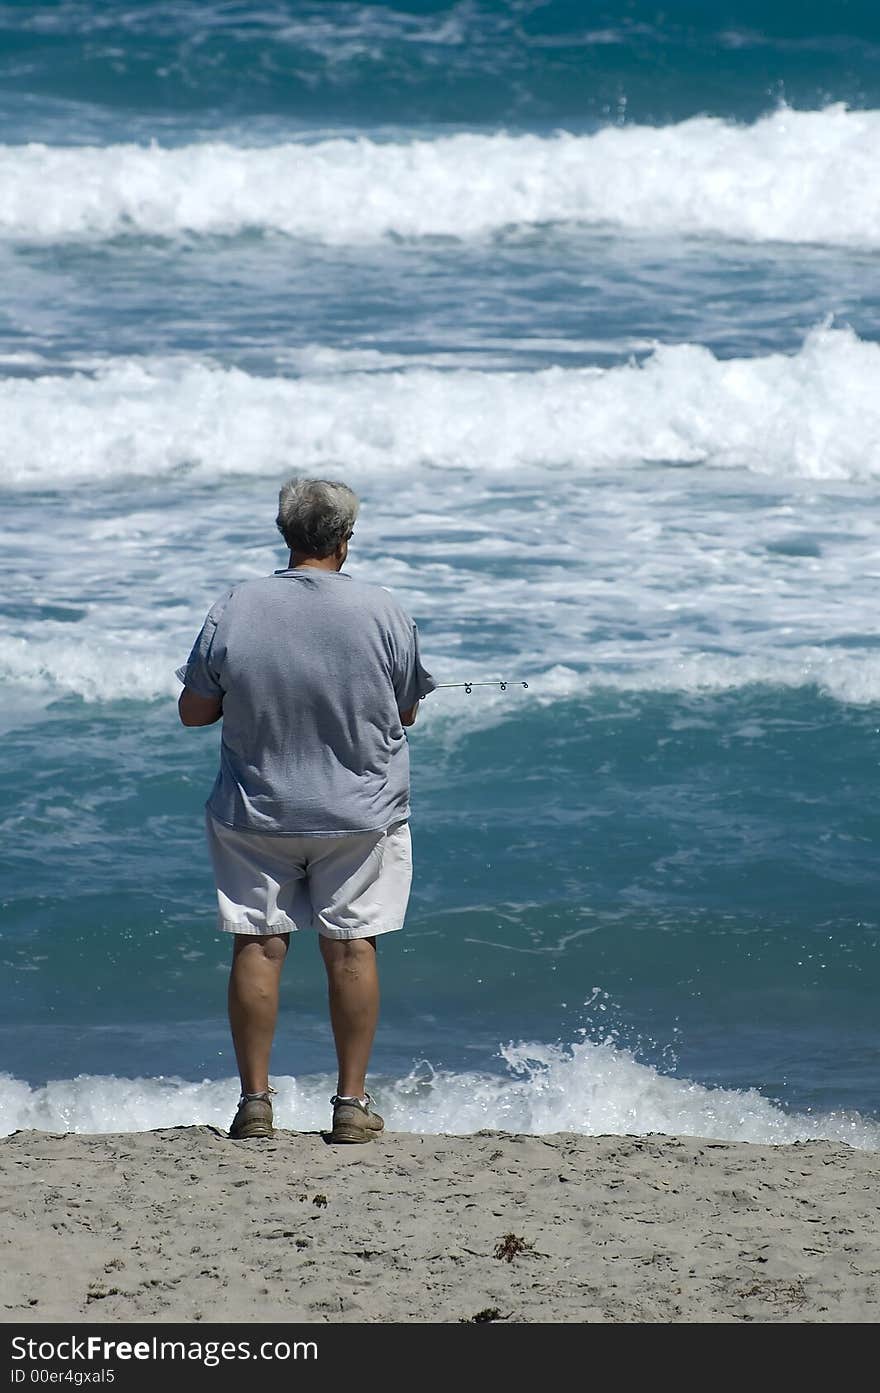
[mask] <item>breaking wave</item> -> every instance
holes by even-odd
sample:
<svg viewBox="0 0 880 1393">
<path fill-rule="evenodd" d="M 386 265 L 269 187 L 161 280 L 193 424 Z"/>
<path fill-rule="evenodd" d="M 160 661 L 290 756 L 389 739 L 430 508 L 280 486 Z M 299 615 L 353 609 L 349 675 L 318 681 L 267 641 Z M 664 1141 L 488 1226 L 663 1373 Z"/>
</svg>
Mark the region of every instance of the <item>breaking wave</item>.
<svg viewBox="0 0 880 1393">
<path fill-rule="evenodd" d="M 819 111 L 778 110 L 748 126 L 705 115 L 665 127 L 609 126 L 592 135 L 555 134 L 551 136 L 466 133 L 398 142 L 359 137 L 248 147 L 213 141 L 176 148 L 132 145 L 57 147 L 35 144 L 0 147 L 0 236 L 37 242 L 121 236 L 233 235 L 256 228 L 341 245 L 392 237 L 481 238 L 515 225 L 551 223 L 597 224 L 647 232 L 872 248 L 880 245 L 880 111 L 854 111 L 838 103 Z"/>
<path fill-rule="evenodd" d="M 662 1133 L 780 1145 L 813 1138 L 843 1141 L 865 1150 L 880 1149 L 880 1125 L 855 1113 L 791 1114 L 756 1091 L 714 1088 L 662 1074 L 609 1043 L 580 1042 L 568 1047 L 523 1043 L 503 1048 L 504 1074 L 435 1072 L 430 1066 L 418 1066 L 406 1077 L 380 1081 L 380 1102 L 390 1130 L 411 1132 L 469 1134 L 485 1128 L 531 1134 L 570 1132 L 590 1135 Z M 175 1078 L 118 1079 L 84 1076 L 33 1087 L 8 1075 L 0 1077 L 0 1135 L 19 1128 L 90 1133 L 137 1131 L 198 1123 L 227 1127 L 239 1091 L 237 1080 L 190 1082 Z M 328 1100 L 335 1082 L 329 1077 L 274 1078 L 276 1126 L 298 1130 L 314 1130 L 328 1126 Z"/>
<path fill-rule="evenodd" d="M 310 471 L 341 460 L 352 476 L 383 475 L 422 466 L 447 470 L 520 471 L 567 466 L 584 473 L 643 462 L 743 470 L 764 476 L 860 481 L 880 475 L 880 346 L 843 329 L 820 328 L 809 334 L 798 354 L 723 360 L 699 345 L 660 346 L 645 361 L 608 368 L 553 368 L 532 372 L 415 369 L 284 378 L 259 378 L 209 362 L 185 358 L 112 360 L 89 375 L 0 378 L 0 414 L 4 422 L 0 483 L 19 488 L 74 485 L 85 479 L 156 478 L 182 469 L 219 475 L 282 476 L 292 460 Z"/>
</svg>

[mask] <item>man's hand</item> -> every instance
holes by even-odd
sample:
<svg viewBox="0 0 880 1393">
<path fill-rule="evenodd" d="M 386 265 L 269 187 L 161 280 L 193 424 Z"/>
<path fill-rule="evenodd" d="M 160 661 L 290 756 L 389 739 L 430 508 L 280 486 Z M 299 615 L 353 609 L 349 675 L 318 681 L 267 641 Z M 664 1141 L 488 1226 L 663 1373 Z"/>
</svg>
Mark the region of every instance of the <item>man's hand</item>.
<svg viewBox="0 0 880 1393">
<path fill-rule="evenodd" d="M 185 686 L 179 697 L 178 708 L 180 719 L 183 725 L 189 727 L 198 727 L 210 725 L 218 721 L 222 715 L 222 701 L 217 698 L 203 696 Z"/>
<path fill-rule="evenodd" d="M 415 723 L 418 711 L 419 704 L 418 700 L 412 707 L 405 711 L 399 712 L 401 723 L 405 728 L 411 726 Z"/>
</svg>

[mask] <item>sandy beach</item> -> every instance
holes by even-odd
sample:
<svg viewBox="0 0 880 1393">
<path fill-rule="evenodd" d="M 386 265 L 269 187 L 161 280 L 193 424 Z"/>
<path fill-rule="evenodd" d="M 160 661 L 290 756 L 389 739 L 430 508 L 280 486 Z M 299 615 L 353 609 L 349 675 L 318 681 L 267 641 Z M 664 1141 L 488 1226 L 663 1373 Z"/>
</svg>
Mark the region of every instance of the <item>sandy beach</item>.
<svg viewBox="0 0 880 1393">
<path fill-rule="evenodd" d="M 467 1322 L 872 1321 L 880 1317 L 880 1155 L 822 1141 L 776 1147 L 652 1135 L 640 1137 L 528 1136 L 486 1132 L 464 1137 L 394 1134 L 365 1147 L 330 1148 L 319 1134 L 278 1132 L 272 1141 L 231 1142 L 219 1130 L 203 1126 L 101 1136 L 17 1132 L 0 1143 L 0 1205 L 3 1215 L 0 1309 L 4 1322 L 143 1321 Z"/>
</svg>

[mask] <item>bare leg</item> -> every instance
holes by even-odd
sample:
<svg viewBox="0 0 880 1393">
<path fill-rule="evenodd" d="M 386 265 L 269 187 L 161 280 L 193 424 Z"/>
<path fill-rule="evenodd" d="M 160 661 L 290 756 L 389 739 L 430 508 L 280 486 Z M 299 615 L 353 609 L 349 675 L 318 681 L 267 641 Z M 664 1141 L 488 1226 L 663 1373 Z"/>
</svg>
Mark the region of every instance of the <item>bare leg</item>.
<svg viewBox="0 0 880 1393">
<path fill-rule="evenodd" d="M 320 936 L 320 946 L 328 977 L 330 1016 L 336 1047 L 339 1069 L 337 1091 L 340 1096 L 361 1098 L 365 1095 L 366 1074 L 379 1013 L 379 989 L 375 938 L 340 940 Z"/>
<path fill-rule="evenodd" d="M 228 993 L 229 1018 L 243 1093 L 258 1093 L 267 1091 L 269 1086 L 269 1063 L 277 1016 L 280 977 L 289 942 L 289 934 L 263 936 L 235 935 Z"/>
</svg>

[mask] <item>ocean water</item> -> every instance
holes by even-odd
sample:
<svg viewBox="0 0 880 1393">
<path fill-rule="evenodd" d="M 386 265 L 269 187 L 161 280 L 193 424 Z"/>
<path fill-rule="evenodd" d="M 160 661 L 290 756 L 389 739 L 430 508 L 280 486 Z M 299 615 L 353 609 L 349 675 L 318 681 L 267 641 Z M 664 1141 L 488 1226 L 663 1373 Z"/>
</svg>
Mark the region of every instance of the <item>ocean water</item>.
<svg viewBox="0 0 880 1393">
<path fill-rule="evenodd" d="M 510 679 L 511 686 L 432 694 L 412 734 L 416 876 L 407 930 L 380 945 L 384 1002 L 372 1079 L 391 1126 L 427 1131 L 679 1132 L 773 1142 L 820 1136 L 880 1147 L 880 930 L 877 793 L 880 770 L 880 18 L 869 4 L 468 1 L 400 4 L 65 0 L 0 4 L 0 531 L 0 730 L 0 1128 L 111 1130 L 228 1120 L 237 1094 L 223 1005 L 229 943 L 218 936 L 200 812 L 215 772 L 219 731 L 179 728 L 174 676 L 211 601 L 231 583 L 283 563 L 273 520 L 278 484 L 296 471 L 346 477 L 364 500 L 349 570 L 393 589 L 419 621 L 426 663 L 443 683 Z M 324 1125 L 334 1063 L 316 943 L 302 934 L 288 958 L 274 1064 L 281 1126 Z"/>
</svg>

